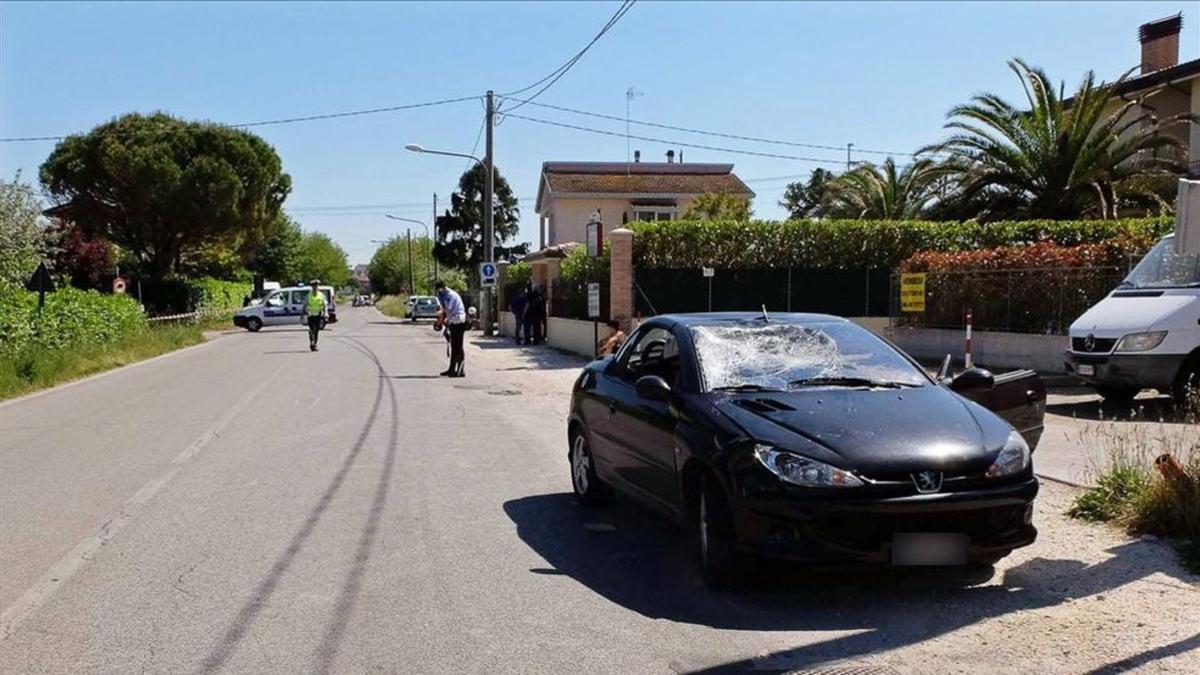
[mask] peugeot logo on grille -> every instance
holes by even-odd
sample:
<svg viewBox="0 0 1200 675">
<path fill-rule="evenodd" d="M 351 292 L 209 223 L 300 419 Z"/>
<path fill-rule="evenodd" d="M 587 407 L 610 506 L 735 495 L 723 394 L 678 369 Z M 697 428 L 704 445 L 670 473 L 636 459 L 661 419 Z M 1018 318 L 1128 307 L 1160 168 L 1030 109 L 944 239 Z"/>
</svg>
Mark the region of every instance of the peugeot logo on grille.
<svg viewBox="0 0 1200 675">
<path fill-rule="evenodd" d="M 1084 347 L 1086 351 L 1091 352 L 1095 351 L 1096 343 L 1096 339 L 1094 334 L 1089 333 L 1084 340 Z"/>
<path fill-rule="evenodd" d="M 940 492 L 943 480 L 943 473 L 939 471 L 928 470 L 911 474 L 912 479 L 918 492 L 923 494 Z"/>
</svg>

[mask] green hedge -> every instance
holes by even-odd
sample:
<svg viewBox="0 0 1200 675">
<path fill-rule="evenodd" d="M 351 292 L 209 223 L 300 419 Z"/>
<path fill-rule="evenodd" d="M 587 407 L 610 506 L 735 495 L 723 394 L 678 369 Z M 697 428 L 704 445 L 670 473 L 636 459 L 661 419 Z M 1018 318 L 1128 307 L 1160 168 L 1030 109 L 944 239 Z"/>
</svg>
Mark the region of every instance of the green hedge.
<svg viewBox="0 0 1200 675">
<path fill-rule="evenodd" d="M 44 309 L 39 315 L 37 308 L 37 294 L 12 285 L 0 286 L 0 358 L 10 357 L 32 346 L 59 349 L 76 345 L 98 345 L 109 344 L 147 328 L 147 320 L 136 301 L 125 295 L 109 295 L 67 287 L 47 295 Z"/>
<path fill-rule="evenodd" d="M 972 221 L 964 222 L 828 220 L 774 221 L 668 221 L 633 223 L 635 265 L 650 268 L 697 268 L 706 266 L 729 269 L 797 267 L 811 269 L 893 269 L 918 251 L 956 251 L 1047 242 L 1065 246 L 1102 242 L 1124 234 L 1157 238 L 1171 232 L 1174 223 L 1170 218 L 1097 221 L 1028 221 L 981 223 Z"/>
<path fill-rule="evenodd" d="M 188 312 L 200 310 L 205 311 L 232 310 L 240 308 L 245 297 L 251 294 L 253 288 L 251 283 L 242 281 L 226 281 L 210 278 L 189 279 L 180 277 L 171 277 L 157 281 L 142 283 L 143 302 L 148 313 L 153 316 Z"/>
</svg>

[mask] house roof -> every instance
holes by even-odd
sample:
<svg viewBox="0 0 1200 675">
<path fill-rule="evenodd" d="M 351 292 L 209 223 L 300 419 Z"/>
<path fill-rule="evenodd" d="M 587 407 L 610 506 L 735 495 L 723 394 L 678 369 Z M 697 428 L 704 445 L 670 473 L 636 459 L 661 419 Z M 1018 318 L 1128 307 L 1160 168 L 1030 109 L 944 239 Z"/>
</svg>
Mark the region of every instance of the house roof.
<svg viewBox="0 0 1200 675">
<path fill-rule="evenodd" d="M 1136 93 L 1177 81 L 1190 79 L 1200 76 L 1200 59 L 1194 59 L 1177 65 L 1127 79 L 1114 87 L 1114 96 L 1121 96 Z"/>
<path fill-rule="evenodd" d="M 535 211 L 541 212 L 546 195 L 600 195 L 650 198 L 675 195 L 694 195 L 708 193 L 722 193 L 755 197 L 754 192 L 732 172 L 733 164 L 699 164 L 644 162 L 544 162 Z"/>
</svg>

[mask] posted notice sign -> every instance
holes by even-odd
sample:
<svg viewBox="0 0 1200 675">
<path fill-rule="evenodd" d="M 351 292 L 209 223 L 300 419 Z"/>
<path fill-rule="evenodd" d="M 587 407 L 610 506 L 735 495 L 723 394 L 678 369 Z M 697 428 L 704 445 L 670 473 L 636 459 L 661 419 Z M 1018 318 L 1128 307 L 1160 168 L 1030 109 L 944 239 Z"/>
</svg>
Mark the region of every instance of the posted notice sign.
<svg viewBox="0 0 1200 675">
<path fill-rule="evenodd" d="M 900 288 L 901 312 L 921 313 L 925 311 L 926 273 L 902 273 Z"/>
<path fill-rule="evenodd" d="M 603 248 L 603 235 L 602 224 L 597 220 L 591 220 L 586 225 L 586 244 L 587 256 L 590 258 L 597 258 L 602 254 Z"/>
<path fill-rule="evenodd" d="M 594 319 L 599 318 L 601 313 L 600 308 L 600 283 L 588 283 L 588 317 Z"/>
</svg>

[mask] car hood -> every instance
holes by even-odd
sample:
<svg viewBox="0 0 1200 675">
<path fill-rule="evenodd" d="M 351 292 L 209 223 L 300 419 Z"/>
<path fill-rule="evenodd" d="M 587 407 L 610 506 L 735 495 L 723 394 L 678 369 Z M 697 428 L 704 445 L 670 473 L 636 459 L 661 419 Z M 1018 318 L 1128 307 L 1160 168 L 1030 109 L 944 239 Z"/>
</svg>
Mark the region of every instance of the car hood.
<svg viewBox="0 0 1200 675">
<path fill-rule="evenodd" d="M 934 469 L 960 474 L 982 473 L 989 466 L 1008 432 L 1001 421 L 989 412 L 941 387 L 929 385 L 908 389 L 861 389 L 835 388 L 723 395 L 713 404 L 756 441 L 794 451 L 870 477 L 902 474 L 917 470 Z"/>
</svg>

